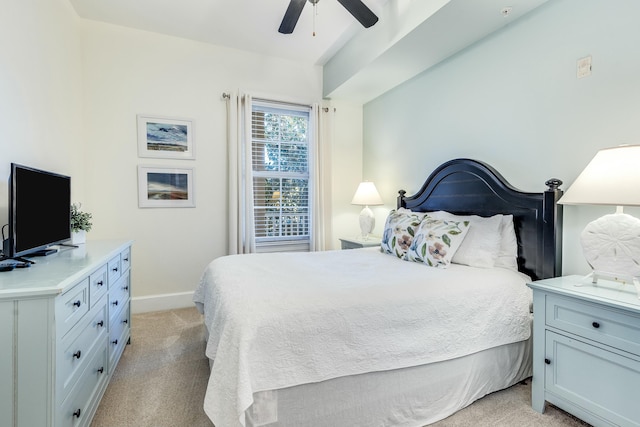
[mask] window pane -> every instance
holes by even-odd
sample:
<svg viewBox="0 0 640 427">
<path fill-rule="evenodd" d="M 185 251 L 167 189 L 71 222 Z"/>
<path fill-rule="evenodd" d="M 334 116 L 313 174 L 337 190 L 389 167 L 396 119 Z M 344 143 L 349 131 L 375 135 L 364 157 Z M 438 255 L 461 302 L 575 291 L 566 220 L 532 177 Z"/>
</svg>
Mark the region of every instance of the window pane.
<svg viewBox="0 0 640 427">
<path fill-rule="evenodd" d="M 253 184 L 255 230 L 257 243 L 266 242 L 288 241 L 302 239 L 308 240 L 310 235 L 309 200 L 309 151 L 308 144 L 309 112 L 290 109 L 282 109 L 261 104 L 254 107 L 252 118 L 252 168 L 254 173 Z"/>
</svg>

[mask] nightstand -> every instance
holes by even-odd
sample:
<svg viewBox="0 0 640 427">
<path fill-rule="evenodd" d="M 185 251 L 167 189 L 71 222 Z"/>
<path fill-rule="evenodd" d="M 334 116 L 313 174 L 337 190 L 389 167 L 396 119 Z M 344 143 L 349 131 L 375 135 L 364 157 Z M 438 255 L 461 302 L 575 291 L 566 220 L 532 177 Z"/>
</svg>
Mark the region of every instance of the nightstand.
<svg viewBox="0 0 640 427">
<path fill-rule="evenodd" d="M 351 249 L 380 246 L 381 242 L 381 237 L 369 236 L 366 240 L 362 240 L 358 238 L 349 239 L 345 238 L 340 238 L 341 244 L 341 249 Z"/>
<path fill-rule="evenodd" d="M 532 408 L 540 413 L 544 412 L 546 401 L 596 426 L 640 426 L 640 407 L 637 394 L 640 381 L 640 301 L 633 285 L 601 280 L 595 286 L 589 279 L 578 276 L 567 276 L 528 283 L 533 290 L 534 308 Z"/>
</svg>

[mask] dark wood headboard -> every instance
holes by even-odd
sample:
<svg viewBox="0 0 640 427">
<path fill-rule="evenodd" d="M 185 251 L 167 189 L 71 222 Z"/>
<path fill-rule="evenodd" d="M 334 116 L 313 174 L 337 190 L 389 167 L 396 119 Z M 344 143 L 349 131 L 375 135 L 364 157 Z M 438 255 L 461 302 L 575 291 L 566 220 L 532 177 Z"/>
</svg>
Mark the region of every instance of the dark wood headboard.
<svg viewBox="0 0 640 427">
<path fill-rule="evenodd" d="M 457 159 L 446 162 L 434 170 L 417 193 L 407 197 L 405 190 L 400 190 L 397 205 L 411 210 L 424 212 L 442 210 L 461 215 L 473 214 L 486 217 L 498 214 L 512 214 L 518 242 L 518 266 L 520 271 L 537 280 L 561 275 L 562 249 L 562 205 L 556 204 L 563 192 L 558 188 L 563 182 L 557 179 L 551 179 L 546 182 L 548 189 L 541 193 L 529 193 L 520 191 L 512 186 L 492 167 L 482 162 L 469 159 Z"/>
</svg>

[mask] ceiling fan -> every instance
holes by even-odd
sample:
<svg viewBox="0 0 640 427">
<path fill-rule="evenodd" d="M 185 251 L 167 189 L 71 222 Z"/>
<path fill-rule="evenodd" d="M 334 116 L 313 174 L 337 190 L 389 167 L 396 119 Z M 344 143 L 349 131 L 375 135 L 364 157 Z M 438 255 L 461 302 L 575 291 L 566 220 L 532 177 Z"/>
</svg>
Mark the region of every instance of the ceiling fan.
<svg viewBox="0 0 640 427">
<path fill-rule="evenodd" d="M 314 5 L 317 4 L 319 0 L 291 0 L 286 11 L 278 31 L 283 34 L 291 34 L 294 30 L 303 9 L 307 1 L 308 1 Z M 337 0 L 350 13 L 366 28 L 370 27 L 378 21 L 378 17 L 360 0 Z"/>
</svg>

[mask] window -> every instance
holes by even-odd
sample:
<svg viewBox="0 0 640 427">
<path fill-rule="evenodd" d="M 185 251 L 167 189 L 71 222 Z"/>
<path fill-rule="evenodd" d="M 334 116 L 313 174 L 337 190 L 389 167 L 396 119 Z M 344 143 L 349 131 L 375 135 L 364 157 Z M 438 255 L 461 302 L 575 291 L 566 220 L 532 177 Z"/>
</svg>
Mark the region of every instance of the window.
<svg viewBox="0 0 640 427">
<path fill-rule="evenodd" d="M 262 101 L 253 101 L 252 110 L 252 161 L 255 240 L 258 251 L 281 250 L 309 250 L 311 226 L 310 205 L 310 108 L 270 103 Z"/>
</svg>

